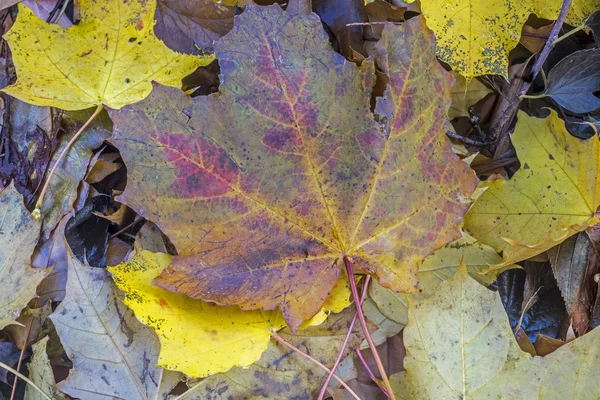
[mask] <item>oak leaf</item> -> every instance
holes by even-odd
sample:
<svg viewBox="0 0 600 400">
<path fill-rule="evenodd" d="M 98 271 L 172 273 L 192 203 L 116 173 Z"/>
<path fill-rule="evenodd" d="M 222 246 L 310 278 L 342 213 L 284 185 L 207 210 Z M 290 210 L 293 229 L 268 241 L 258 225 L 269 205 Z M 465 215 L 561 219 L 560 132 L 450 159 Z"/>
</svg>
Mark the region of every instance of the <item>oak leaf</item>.
<svg viewBox="0 0 600 400">
<path fill-rule="evenodd" d="M 600 141 L 595 136 L 585 141 L 571 136 L 555 111 L 550 111 L 550 115 L 543 119 L 528 116 L 523 112 L 519 112 L 517 124 L 511 138 L 522 166 L 511 179 L 480 183 L 482 188 L 487 188 L 476 201 L 465 217 L 464 228 L 481 242 L 503 252 L 503 265 L 510 264 L 532 257 L 556 245 L 570 236 L 599 222 L 595 212 L 600 204 Z"/>
<path fill-rule="evenodd" d="M 19 4 L 19 14 L 15 23 L 4 37 L 10 46 L 18 79 L 16 83 L 3 89 L 4 92 L 29 103 L 71 110 L 85 109 L 102 104 L 117 109 L 145 98 L 151 91 L 153 81 L 176 87 L 181 86 L 181 79 L 198 67 L 210 63 L 214 57 L 210 56 L 200 57 L 181 54 L 172 51 L 153 35 L 155 0 L 80 0 L 79 4 L 81 19 L 79 23 L 66 29 L 40 19 L 26 6 Z"/>
<path fill-rule="evenodd" d="M 596 329 L 561 347 L 546 357 L 533 357 L 519 348 L 511 329 L 499 295 L 489 290 L 470 277 L 463 266 L 453 278 L 440 284 L 434 295 L 426 300 L 410 302 L 408 324 L 404 331 L 404 342 L 407 352 L 404 362 L 405 372 L 390 377 L 396 394 L 406 398 L 431 399 L 451 399 L 462 398 L 475 399 L 508 398 L 530 399 L 599 398 L 600 388 L 597 384 L 598 370 L 595 366 L 600 362 L 600 329 Z"/>
<path fill-rule="evenodd" d="M 391 81 L 375 109 L 383 123 L 375 122 L 369 106 L 370 91 L 374 83 L 373 63 L 365 61 L 360 69 L 332 50 L 317 15 L 290 16 L 276 5 L 265 7 L 250 6 L 237 19 L 233 30 L 214 45 L 222 69 L 220 93 L 192 99 L 157 85 L 148 100 L 110 113 L 115 125 L 112 143 L 119 148 L 129 172 L 127 190 L 117 199 L 156 224 L 168 235 L 180 254 L 154 282 L 166 289 L 223 305 L 238 305 L 244 309 L 281 309 L 292 330 L 317 313 L 337 280 L 344 255 L 375 275 L 385 287 L 412 292 L 417 290 L 416 262 L 459 235 L 458 226 L 477 182 L 471 170 L 454 155 L 444 133 L 451 128 L 446 117 L 453 78 L 436 61 L 432 34 L 419 17 L 399 26 L 388 25 L 376 50 L 376 59 Z"/>
<path fill-rule="evenodd" d="M 171 255 L 141 250 L 131 260 L 109 269 L 117 286 L 126 293 L 124 303 L 133 310 L 140 321 L 154 329 L 161 343 L 161 349 L 158 364 L 166 368 L 183 372 L 187 375 L 195 377 L 203 377 L 228 370 L 235 366 L 247 367 L 259 359 L 269 343 L 271 330 L 277 330 L 285 326 L 279 311 L 242 311 L 237 306 L 224 307 L 190 298 L 184 295 L 173 293 L 152 285 L 152 280 L 168 266 L 172 259 Z"/>
<path fill-rule="evenodd" d="M 470 80 L 475 76 L 493 74 L 501 75 L 508 79 L 507 71 L 508 65 L 508 53 L 519 43 L 522 27 L 532 13 L 541 18 L 552 20 L 557 18 L 562 5 L 562 0 L 554 0 L 543 2 L 536 0 L 526 0 L 522 1 L 506 0 L 487 1 L 479 0 L 421 0 L 421 9 L 427 21 L 427 26 L 435 32 L 437 41 L 437 53 L 441 60 L 447 63 L 455 70 Z M 600 7 L 600 0 L 573 0 L 566 22 L 575 26 L 580 25 L 586 17 Z"/>
</svg>

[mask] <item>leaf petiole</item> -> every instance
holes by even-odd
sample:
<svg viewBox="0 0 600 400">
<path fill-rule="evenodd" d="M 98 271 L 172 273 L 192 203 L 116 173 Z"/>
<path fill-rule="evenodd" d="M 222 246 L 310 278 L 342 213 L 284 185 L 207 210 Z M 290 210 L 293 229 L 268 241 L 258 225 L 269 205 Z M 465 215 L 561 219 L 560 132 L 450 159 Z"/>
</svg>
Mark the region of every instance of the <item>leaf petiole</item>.
<svg viewBox="0 0 600 400">
<path fill-rule="evenodd" d="M 347 271 L 355 304 L 357 308 L 359 320 L 364 334 L 371 350 L 381 376 L 384 382 L 386 391 L 387 391 L 391 400 L 396 400 L 384 367 L 368 329 L 360 301 L 354 275 L 352 264 L 350 260 L 344 255 L 344 261 Z"/>
<path fill-rule="evenodd" d="M 83 125 L 75 134 L 70 140 L 62 151 L 59 156 L 47 177 L 39 197 L 36 203 L 35 209 L 33 210 L 32 215 L 35 219 L 40 219 L 42 215 L 41 209 L 45 195 L 49 186 L 49 184 L 58 167 L 72 146 L 91 122 L 99 115 L 103 108 L 103 105 L 98 105 L 94 113 L 90 117 Z"/>
<path fill-rule="evenodd" d="M 331 370 L 324 365 L 320 362 L 304 352 L 299 349 L 290 343 L 282 337 L 275 331 L 271 332 L 271 336 L 276 340 L 285 346 L 289 348 L 303 357 L 309 360 L 320 367 L 327 372 L 331 374 Z M 337 375 L 333 374 L 333 378 L 337 380 L 348 392 L 351 395 L 357 400 L 361 400 L 359 396 L 340 378 Z"/>
</svg>

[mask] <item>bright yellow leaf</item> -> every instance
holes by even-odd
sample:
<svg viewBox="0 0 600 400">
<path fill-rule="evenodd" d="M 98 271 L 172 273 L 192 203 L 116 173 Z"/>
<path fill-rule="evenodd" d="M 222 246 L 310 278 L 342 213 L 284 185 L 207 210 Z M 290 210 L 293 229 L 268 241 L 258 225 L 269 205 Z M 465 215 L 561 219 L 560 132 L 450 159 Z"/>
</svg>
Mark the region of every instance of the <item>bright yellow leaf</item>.
<svg viewBox="0 0 600 400">
<path fill-rule="evenodd" d="M 167 291 L 152 285 L 152 280 L 160 274 L 170 263 L 172 259 L 171 255 L 142 250 L 130 261 L 108 269 L 118 287 L 126 292 L 125 304 L 129 306 L 141 322 L 154 328 L 161 342 L 161 349 L 158 364 L 168 369 L 178 370 L 190 376 L 201 377 L 228 370 L 235 366 L 248 366 L 258 360 L 266 349 L 270 339 L 270 331 L 279 329 L 286 326 L 279 311 L 241 311 L 238 307 L 232 306 L 224 307 L 194 299 Z"/>
<path fill-rule="evenodd" d="M 2 90 L 7 93 L 29 103 L 45 106 L 52 106 L 68 110 L 84 109 L 102 104 L 115 109 L 144 99 L 152 91 L 152 81 L 175 87 L 181 86 L 181 79 L 199 67 L 212 62 L 214 55 L 201 57 L 176 53 L 165 46 L 153 33 L 155 0 L 79 0 L 81 22 L 66 29 L 54 24 L 50 24 L 40 19 L 26 6 L 19 4 L 19 13 L 15 24 L 4 37 L 10 45 L 18 79 L 15 84 Z"/>
<path fill-rule="evenodd" d="M 437 55 L 468 80 L 478 75 L 497 74 L 507 78 L 508 52 L 518 44 L 523 26 L 531 13 L 535 13 L 538 17 L 553 20 L 557 18 L 563 0 L 553 0 L 542 2 L 538 0 L 525 0 L 521 1 L 509 0 L 421 0 L 421 9 L 426 18 L 427 26 L 435 32 L 437 43 Z M 600 7 L 600 0 L 574 0 L 566 22 L 575 26 L 581 24 L 586 17 Z"/>
<path fill-rule="evenodd" d="M 571 235 L 599 222 L 595 214 L 600 202 L 600 143 L 596 136 L 584 141 L 568 134 L 563 121 L 552 110 L 550 116 L 544 119 L 533 118 L 520 111 L 515 131 L 511 137 L 522 166 L 510 180 L 500 180 L 479 184 L 488 187 L 477 200 L 464 219 L 464 227 L 478 240 L 504 252 L 503 265 L 529 258 L 554 246 Z"/>
</svg>

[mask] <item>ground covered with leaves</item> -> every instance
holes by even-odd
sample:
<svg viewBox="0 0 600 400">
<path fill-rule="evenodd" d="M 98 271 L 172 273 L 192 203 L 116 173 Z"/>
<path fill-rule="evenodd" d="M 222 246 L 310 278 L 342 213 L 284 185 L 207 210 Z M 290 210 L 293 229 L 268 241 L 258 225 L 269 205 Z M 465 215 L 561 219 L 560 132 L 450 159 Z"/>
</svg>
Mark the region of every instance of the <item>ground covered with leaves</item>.
<svg viewBox="0 0 600 400">
<path fill-rule="evenodd" d="M 0 11 L 0 318 L 0 399 L 422 399 L 600 399 L 600 251 L 600 138 L 600 0 L 470 2 L 429 0 L 406 3 L 396 0 L 291 0 L 286 2 L 222 0 L 7 0 Z"/>
</svg>

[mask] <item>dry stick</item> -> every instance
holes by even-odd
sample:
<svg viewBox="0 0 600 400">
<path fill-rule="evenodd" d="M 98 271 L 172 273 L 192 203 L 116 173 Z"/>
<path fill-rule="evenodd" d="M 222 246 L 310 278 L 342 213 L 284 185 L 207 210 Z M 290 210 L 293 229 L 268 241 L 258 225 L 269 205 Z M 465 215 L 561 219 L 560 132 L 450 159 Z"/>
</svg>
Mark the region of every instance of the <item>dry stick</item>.
<svg viewBox="0 0 600 400">
<path fill-rule="evenodd" d="M 38 199 L 34 210 L 31 214 L 37 219 L 41 218 L 41 207 L 42 207 L 45 194 L 49 186 L 51 180 L 61 162 L 72 146 L 79 137 L 87 127 L 103 109 L 102 105 L 98 105 L 97 109 L 95 111 L 79 130 L 75 134 L 67 144 L 62 151 L 50 172 L 48 176 Z"/>
<path fill-rule="evenodd" d="M 318 400 L 323 400 L 325 393 L 334 373 L 339 365 L 341 361 L 348 342 L 358 315 L 358 307 L 349 326 L 345 339 L 340 350 L 337 358 L 334 364 L 331 369 L 331 371 L 321 389 L 319 395 Z M 364 283 L 363 289 L 360 300 L 360 304 L 362 305 L 365 299 L 371 276 L 367 276 Z"/>
<path fill-rule="evenodd" d="M 494 156 L 498 156 L 506 151 L 507 139 L 507 128 L 504 126 L 511 122 L 520 103 L 522 95 L 526 94 L 532 83 L 537 75 L 542 69 L 543 65 L 554 45 L 562 27 L 572 2 L 572 0 L 564 0 L 558 17 L 554 26 L 549 35 L 549 38 L 534 65 L 530 74 L 530 79 L 524 82 L 521 89 L 509 107 L 504 112 L 497 123 L 492 130 L 491 135 L 493 140 L 495 140 L 497 145 Z"/>
<path fill-rule="evenodd" d="M 379 381 L 374 375 L 363 356 L 359 348 L 358 350 L 357 348 L 356 352 L 361 362 L 365 368 L 372 381 L 377 385 L 388 398 L 390 398 L 389 394 L 384 389 L 379 382 Z"/>
<path fill-rule="evenodd" d="M 358 300 L 359 299 L 358 292 L 354 278 L 353 280 L 354 274 L 352 264 L 350 260 L 344 255 L 344 261 L 348 274 L 353 297 L 358 310 L 358 316 L 365 338 L 369 344 L 379 371 L 384 382 L 386 391 L 388 392 L 391 400 L 396 400 L 384 367 L 382 363 L 374 343 L 369 332 L 362 308 Z"/>
<path fill-rule="evenodd" d="M 271 336 L 285 346 L 289 348 L 297 353 L 303 357 L 306 358 L 320 367 L 327 372 L 331 374 L 331 370 L 317 360 L 312 357 L 306 353 L 302 351 L 287 341 L 276 332 L 271 332 Z M 333 376 L 352 396 L 358 400 L 361 400 L 359 396 L 340 378 L 334 374 Z"/>
<path fill-rule="evenodd" d="M 0 367 L 1 367 L 14 374 L 29 384 L 37 390 L 42 396 L 48 400 L 52 400 L 52 398 L 41 389 L 34 383 L 25 376 L 2 362 L 0 362 Z"/>
</svg>

